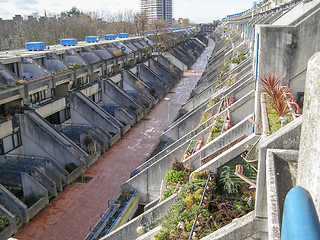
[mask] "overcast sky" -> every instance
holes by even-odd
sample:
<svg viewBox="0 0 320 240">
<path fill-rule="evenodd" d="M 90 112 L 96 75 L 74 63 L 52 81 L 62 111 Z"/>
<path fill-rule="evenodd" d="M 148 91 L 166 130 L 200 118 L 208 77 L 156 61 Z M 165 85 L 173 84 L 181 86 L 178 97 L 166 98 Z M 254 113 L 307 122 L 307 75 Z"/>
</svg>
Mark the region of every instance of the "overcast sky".
<svg viewBox="0 0 320 240">
<path fill-rule="evenodd" d="M 66 11 L 75 6 L 83 12 L 94 11 L 109 13 L 113 13 L 125 9 L 132 10 L 136 12 L 140 12 L 140 0 L 63 0 L 0 0 L 0 18 L 5 19 L 11 19 L 15 14 L 19 14 L 23 16 L 31 15 L 38 12 L 40 16 L 44 15 L 45 10 L 49 13 L 53 13 L 57 14 L 63 11 Z M 177 19 L 180 18 L 188 18 L 195 23 L 210 22 L 216 19 L 220 19 L 230 14 L 238 13 L 251 8 L 253 4 L 253 0 L 173 0 L 174 4 L 173 8 L 174 12 L 173 17 Z"/>
</svg>

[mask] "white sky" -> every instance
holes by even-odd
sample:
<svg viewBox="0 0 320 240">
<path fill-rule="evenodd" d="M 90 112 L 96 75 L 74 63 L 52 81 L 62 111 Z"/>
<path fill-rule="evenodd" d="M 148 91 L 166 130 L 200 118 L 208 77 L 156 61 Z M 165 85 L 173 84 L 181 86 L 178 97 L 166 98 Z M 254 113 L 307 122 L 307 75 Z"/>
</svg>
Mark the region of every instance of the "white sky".
<svg viewBox="0 0 320 240">
<path fill-rule="evenodd" d="M 19 14 L 23 16 L 32 15 L 32 13 L 39 13 L 40 16 L 44 15 L 45 10 L 49 13 L 53 13 L 57 14 L 63 11 L 69 11 L 74 5 L 83 12 L 92 11 L 108 14 L 120 11 L 124 9 L 132 10 L 136 12 L 140 12 L 140 0 L 86 0 L 88 1 L 80 0 L 0 0 L 0 18 L 5 19 L 11 19 L 14 15 Z M 180 18 L 188 18 L 195 23 L 205 23 L 210 22 L 213 20 L 220 19 L 228 15 L 244 11 L 252 7 L 253 3 L 253 0 L 173 0 L 174 4 L 173 9 L 174 10 L 173 17 L 177 19 Z"/>
</svg>

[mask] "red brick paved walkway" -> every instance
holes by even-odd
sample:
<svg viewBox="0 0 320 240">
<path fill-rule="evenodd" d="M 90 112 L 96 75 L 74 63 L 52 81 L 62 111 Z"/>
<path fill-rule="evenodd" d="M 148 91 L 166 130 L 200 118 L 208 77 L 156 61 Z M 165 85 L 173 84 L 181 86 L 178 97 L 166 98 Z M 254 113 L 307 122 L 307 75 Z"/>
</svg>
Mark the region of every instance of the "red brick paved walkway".
<svg viewBox="0 0 320 240">
<path fill-rule="evenodd" d="M 107 200 L 116 198 L 120 191 L 120 187 L 129 177 L 131 172 L 143 162 L 149 153 L 156 144 L 160 135 L 169 124 L 168 117 L 168 101 L 162 100 L 144 118 L 148 120 L 143 120 L 138 123 L 110 149 L 93 165 L 85 172 L 85 176 L 94 177 L 89 183 L 73 183 L 69 186 L 54 200 L 13 237 L 22 240 L 79 240 L 84 239 L 89 232 L 89 228 L 95 224 L 99 218 L 100 213 L 104 212 L 107 208 Z M 208 47 L 202 55 L 194 65 L 191 71 L 186 72 L 185 75 L 177 84 L 165 97 L 170 98 L 170 122 L 172 122 L 181 107 L 187 100 L 191 92 L 201 75 L 199 72 L 203 71 L 207 60 L 207 54 L 212 51 L 212 47 Z"/>
</svg>

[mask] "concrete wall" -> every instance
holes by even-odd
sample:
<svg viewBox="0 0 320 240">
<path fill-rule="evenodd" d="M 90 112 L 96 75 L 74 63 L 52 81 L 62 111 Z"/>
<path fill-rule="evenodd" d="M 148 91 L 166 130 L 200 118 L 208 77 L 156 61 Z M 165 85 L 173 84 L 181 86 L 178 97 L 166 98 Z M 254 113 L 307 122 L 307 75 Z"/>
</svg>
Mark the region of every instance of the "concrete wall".
<svg viewBox="0 0 320 240">
<path fill-rule="evenodd" d="M 267 218 L 267 201 L 266 178 L 266 159 L 267 149 L 284 149 L 297 150 L 299 149 L 300 135 L 302 119 L 304 117 L 299 117 L 299 118 L 291 122 L 273 134 L 266 138 L 261 140 L 259 144 L 259 163 L 257 179 L 257 187 L 255 208 L 257 217 Z"/>
<path fill-rule="evenodd" d="M 188 66 L 183 63 L 171 54 L 171 53 L 166 52 L 162 54 L 164 55 L 163 56 L 169 60 L 171 62 L 177 67 L 180 69 L 178 70 L 184 71 L 188 70 Z"/>
<path fill-rule="evenodd" d="M 13 129 L 12 126 L 12 121 L 10 120 L 11 121 L 6 121 L 0 124 L 0 138 L 6 137 L 8 135 L 12 134 Z"/>
<path fill-rule="evenodd" d="M 39 168 L 35 167 L 34 166 L 34 170 L 31 174 L 32 179 L 33 178 L 44 187 L 45 187 L 48 192 L 51 196 L 57 197 L 57 190 L 55 182 L 51 179 L 46 174 L 41 171 L 40 170 Z"/>
<path fill-rule="evenodd" d="M 307 12 L 313 8 L 320 3 L 320 1 L 318 0 L 312 0 L 314 1 L 306 2 L 304 1 L 300 3 L 296 6 L 292 8 L 285 14 L 280 18 L 272 23 L 272 25 L 279 26 L 279 25 L 284 26 L 289 25 L 293 22 L 298 18 L 301 17 Z"/>
<path fill-rule="evenodd" d="M 163 98 L 162 97 L 167 91 L 167 87 L 169 86 L 169 82 L 164 80 L 164 79 L 159 77 L 159 73 L 160 74 L 164 71 L 160 72 L 154 72 L 150 69 L 145 66 L 146 65 L 141 64 L 139 68 L 139 70 L 138 77 L 142 79 L 144 82 L 148 82 L 149 85 L 152 90 L 152 88 L 156 89 L 159 95 L 159 98 Z"/>
<path fill-rule="evenodd" d="M 320 8 L 316 12 L 304 19 L 304 21 L 295 26 L 286 27 L 288 26 L 260 26 L 260 31 L 259 72 L 259 78 L 266 74 L 271 73 L 286 74 L 283 84 L 288 85 L 289 81 L 298 75 L 306 69 L 309 58 L 316 52 L 320 50 L 320 35 L 316 33 L 320 32 L 320 23 L 318 20 L 320 16 Z"/>
<path fill-rule="evenodd" d="M 204 240 L 224 240 L 247 239 L 266 239 L 268 235 L 266 232 L 267 231 L 266 227 L 266 221 L 262 219 L 256 219 L 254 215 L 255 215 L 254 211 L 240 218 L 235 219 L 231 223 L 209 235 L 201 239 Z"/>
<path fill-rule="evenodd" d="M 123 82 L 128 84 L 131 88 L 138 92 L 137 101 L 139 101 L 143 106 L 143 103 L 148 103 L 149 105 L 147 108 L 145 105 L 145 109 L 146 107 L 148 112 L 152 106 L 153 107 L 154 106 L 156 102 L 154 97 L 151 96 L 149 92 L 150 92 L 151 88 L 146 83 L 142 81 L 130 71 L 123 71 Z"/>
<path fill-rule="evenodd" d="M 170 126 L 168 130 L 163 133 L 160 137 L 160 141 L 165 141 L 170 138 L 174 141 L 178 139 L 191 131 L 197 126 L 200 121 L 202 114 L 202 112 L 204 112 L 206 108 L 206 102 L 199 107 L 190 112 L 189 112 L 172 125 Z"/>
<path fill-rule="evenodd" d="M 319 92 L 320 86 L 319 82 L 320 76 L 320 52 L 318 52 L 309 60 L 308 65 L 306 87 L 304 98 L 304 107 L 300 146 L 299 156 L 298 177 L 297 185 L 304 187 L 305 189 L 309 191 L 313 199 L 318 216 L 320 216 L 320 184 L 319 186 L 320 178 L 320 152 L 319 148 L 320 134 L 319 125 L 320 121 L 319 114 L 319 98 L 320 94 Z"/>
<path fill-rule="evenodd" d="M 124 110 L 126 109 L 118 109 L 120 110 L 115 112 L 115 118 L 119 120 L 119 121 L 123 121 L 131 125 L 129 126 L 134 126 L 134 125 L 137 121 L 137 114 L 132 111 L 129 110 L 131 109 Z M 117 99 L 113 99 L 112 97 L 108 95 L 104 92 L 101 92 L 101 102 L 100 102 L 103 106 L 103 104 L 108 105 L 119 105 L 121 108 L 122 106 L 121 101 L 119 102 L 118 103 Z M 118 116 L 118 112 L 121 111 L 122 113 L 123 111 L 124 119 L 123 118 L 122 120 L 123 116 Z"/>
<path fill-rule="evenodd" d="M 51 103 L 45 105 L 41 107 L 36 109 L 36 112 L 44 118 L 45 118 L 61 110 L 65 109 L 66 105 L 65 100 L 65 98 L 61 98 Z"/>
<path fill-rule="evenodd" d="M 11 212 L 17 216 L 25 223 L 27 223 L 29 220 L 30 219 L 28 214 L 27 207 L 23 202 L 22 202 L 15 196 L 2 185 L 0 183 L 0 201 L 3 206 Z"/>
<path fill-rule="evenodd" d="M 247 137 L 253 134 L 252 129 L 252 125 L 246 118 L 241 121 L 241 122 L 237 124 L 227 131 L 223 133 L 212 141 L 208 143 L 199 151 L 194 154 L 183 161 L 183 163 L 192 165 L 193 169 L 197 169 L 199 168 L 203 165 L 201 161 L 202 160 L 209 156 L 223 147 L 234 141 L 240 137 L 245 134 Z M 252 117 L 251 115 L 247 118 Z M 244 151 L 244 149 L 241 150 Z"/>
<path fill-rule="evenodd" d="M 114 133 L 115 135 L 113 138 L 116 140 L 120 139 L 121 135 L 121 130 L 124 126 L 109 114 L 103 110 L 93 103 L 81 93 L 75 92 L 71 94 L 70 101 L 70 106 L 72 121 L 75 123 L 87 123 L 99 126 L 106 131 Z M 84 118 L 87 122 L 82 122 Z"/>
<path fill-rule="evenodd" d="M 136 121 L 140 121 L 142 119 L 143 115 L 143 106 L 139 103 L 122 89 L 113 83 L 109 80 L 104 80 L 102 89 L 104 93 L 117 102 L 120 106 L 124 107 L 131 112 L 136 115 Z M 136 110 L 135 111 L 131 110 L 130 111 L 130 106 L 132 106 L 136 108 Z"/>
<path fill-rule="evenodd" d="M 17 232 L 17 228 L 16 223 L 17 220 L 15 216 L 9 211 L 1 205 L 0 206 L 0 215 L 5 216 L 7 216 L 9 219 L 9 223 L 7 227 L 0 232 L 0 239 L 9 239 L 13 234 Z"/>
<path fill-rule="evenodd" d="M 284 201 L 288 191 L 296 185 L 297 170 L 298 160 L 298 150 L 284 150 L 268 149 L 266 158 L 266 176 L 267 194 L 268 220 L 268 224 L 269 240 L 280 239 L 281 222 L 283 211 Z"/>
<path fill-rule="evenodd" d="M 32 155 L 48 156 L 54 159 L 64 168 L 68 163 L 73 163 L 79 166 L 85 165 L 85 159 L 89 156 L 84 152 L 72 142 L 66 138 L 61 135 L 45 122 L 35 115 L 31 113 L 26 113 L 20 116 L 21 137 L 24 144 L 24 148 L 25 154 Z"/>
<path fill-rule="evenodd" d="M 23 190 L 24 198 L 31 198 L 35 196 L 42 196 L 42 198 L 35 203 L 29 209 L 28 207 L 28 212 L 30 219 L 34 217 L 37 214 L 49 203 L 48 192 L 45 188 L 30 176 L 29 174 L 25 173 L 21 173 L 22 188 Z"/>
<path fill-rule="evenodd" d="M 131 239 L 135 239 L 141 236 L 137 233 L 137 229 L 140 225 L 141 226 L 139 222 L 140 218 L 145 224 L 150 224 L 152 219 L 150 215 L 153 215 L 154 220 L 159 219 L 160 219 L 166 214 L 170 207 L 172 205 L 176 198 L 176 194 L 174 194 L 174 195 L 167 199 L 161 202 L 153 208 L 145 212 L 144 213 L 128 222 L 118 229 L 112 232 L 108 235 L 107 236 L 102 238 L 101 240 L 108 240 L 106 239 L 119 240 L 128 239 L 129 235 Z"/>
</svg>

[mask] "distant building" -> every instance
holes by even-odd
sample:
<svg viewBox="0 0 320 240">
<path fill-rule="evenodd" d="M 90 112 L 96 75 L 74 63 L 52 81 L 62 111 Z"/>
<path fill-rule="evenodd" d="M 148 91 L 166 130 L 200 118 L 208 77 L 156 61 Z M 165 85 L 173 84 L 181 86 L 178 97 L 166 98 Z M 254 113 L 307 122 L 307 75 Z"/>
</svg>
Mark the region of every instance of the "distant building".
<svg viewBox="0 0 320 240">
<path fill-rule="evenodd" d="M 218 21 L 215 21 L 211 24 L 204 24 L 200 26 L 201 32 L 201 34 L 205 35 L 213 33 L 218 24 Z"/>
<path fill-rule="evenodd" d="M 172 8 L 172 4 L 173 0 L 141 0 L 141 13 L 145 13 L 148 20 L 148 24 L 155 20 L 164 20 L 169 24 L 173 23 L 172 22 L 172 12 L 173 12 Z"/>
</svg>

